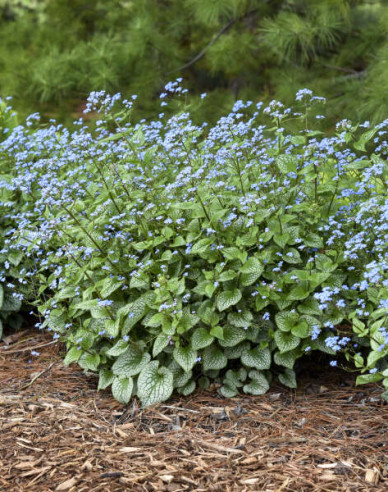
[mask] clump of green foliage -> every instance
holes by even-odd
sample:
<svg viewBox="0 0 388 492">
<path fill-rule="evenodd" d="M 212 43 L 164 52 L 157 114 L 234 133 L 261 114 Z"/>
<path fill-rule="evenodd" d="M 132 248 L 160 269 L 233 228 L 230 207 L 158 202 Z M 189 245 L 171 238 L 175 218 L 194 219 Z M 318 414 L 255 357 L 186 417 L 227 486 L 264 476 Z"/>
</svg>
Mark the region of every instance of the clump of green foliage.
<svg viewBox="0 0 388 492">
<path fill-rule="evenodd" d="M 14 95 L 16 108 L 26 114 L 38 108 L 48 116 L 52 114 L 65 118 L 71 111 L 77 112 L 89 93 L 97 89 L 139 95 L 141 102 L 136 111 L 137 118 L 154 116 L 158 110 L 158 96 L 166 82 L 172 78 L 182 76 L 187 80 L 193 95 L 191 113 L 195 120 L 215 122 L 239 98 L 246 100 L 257 98 L 268 101 L 274 98 L 290 103 L 298 88 L 307 86 L 328 97 L 330 124 L 344 117 L 359 119 L 384 119 L 387 105 L 387 44 L 388 8 L 386 2 L 374 0 L 284 0 L 273 2 L 258 0 L 170 0 L 162 2 L 154 0 L 125 1 L 121 0 L 78 0 L 70 2 L 63 0 L 8 0 L 0 10 L 0 64 L 1 68 L 0 93 Z M 200 93 L 208 92 L 207 105 L 201 104 Z"/>
<path fill-rule="evenodd" d="M 21 308 L 21 304 L 23 285 L 16 280 L 20 278 L 20 270 L 18 267 L 21 261 L 23 254 L 19 251 L 8 249 L 9 241 L 8 237 L 11 230 L 11 222 L 9 218 L 10 211 L 15 214 L 17 207 L 14 192 L 9 189 L 11 178 L 11 164 L 8 158 L 0 158 L 0 182 L 3 184 L 0 187 L 0 340 L 2 339 L 3 333 L 3 325 L 8 324 L 12 330 L 19 329 L 22 323 L 22 317 L 18 314 Z M 17 125 L 16 115 L 9 105 L 8 101 L 3 101 L 0 97 L 0 143 L 10 135 L 12 131 Z M 16 287 L 15 280 L 18 284 Z"/>
<path fill-rule="evenodd" d="M 267 391 L 274 376 L 291 389 L 296 387 L 295 361 L 319 350 L 331 356 L 331 364 L 359 370 L 358 383 L 381 382 L 388 388 L 388 222 L 386 121 L 375 127 L 340 121 L 333 136 L 313 129 L 314 106 L 325 102 L 307 89 L 298 91 L 293 109 L 273 100 L 268 106 L 239 101 L 215 126 L 194 125 L 187 111 L 132 125 L 133 101 L 101 92 L 90 95 L 87 111 L 96 110 L 101 116 L 93 132 L 79 119 L 71 131 L 55 123 L 32 130 L 37 115 L 32 115 L 25 127 L 17 127 L 0 146 L 0 151 L 14 162 L 14 178 L 7 188 L 24 196 L 24 205 L 11 218 L 16 225 L 8 247 L 30 259 L 39 285 L 38 309 L 44 319 L 37 326 L 50 330 L 67 345 L 66 364 L 75 362 L 86 370 L 99 372 L 99 389 L 111 387 L 114 398 L 125 403 L 136 394 L 144 406 L 168 399 L 174 391 L 187 396 L 198 387 L 207 388 L 212 380 L 219 383 L 221 394 L 229 398 L 240 392 L 259 396 Z M 162 104 L 186 95 L 178 81 L 168 84 L 161 96 Z"/>
</svg>

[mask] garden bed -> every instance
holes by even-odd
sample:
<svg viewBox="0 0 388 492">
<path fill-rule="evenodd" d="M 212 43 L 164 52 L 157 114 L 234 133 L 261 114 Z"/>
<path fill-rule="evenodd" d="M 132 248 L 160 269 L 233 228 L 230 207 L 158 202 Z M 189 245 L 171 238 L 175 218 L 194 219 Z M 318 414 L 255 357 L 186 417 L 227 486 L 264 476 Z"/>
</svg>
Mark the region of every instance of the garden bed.
<svg viewBox="0 0 388 492">
<path fill-rule="evenodd" d="M 274 385 L 265 396 L 224 399 L 218 396 L 214 387 L 209 391 L 198 391 L 186 398 L 173 398 L 163 404 L 141 409 L 136 399 L 126 407 L 114 400 L 108 391 L 96 392 L 98 379 L 92 374 L 86 374 L 78 367 L 65 367 L 62 361 L 61 346 L 46 335 L 27 332 L 19 339 L 0 344 L 0 490 L 42 492 L 54 490 L 83 491 L 181 491 L 185 490 L 208 491 L 262 490 L 275 491 L 351 491 L 388 489 L 388 431 L 387 406 L 380 397 L 381 388 L 374 385 L 355 387 L 353 377 L 334 367 L 316 372 L 309 366 L 300 376 L 298 391 Z M 31 355 L 31 351 L 40 352 L 39 357 Z"/>
</svg>

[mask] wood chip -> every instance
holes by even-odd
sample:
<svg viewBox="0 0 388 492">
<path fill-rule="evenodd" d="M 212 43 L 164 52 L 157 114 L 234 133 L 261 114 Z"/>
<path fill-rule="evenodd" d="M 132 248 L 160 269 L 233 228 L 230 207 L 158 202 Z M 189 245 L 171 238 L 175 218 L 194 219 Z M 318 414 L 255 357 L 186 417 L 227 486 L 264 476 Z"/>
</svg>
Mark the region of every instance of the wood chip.
<svg viewBox="0 0 388 492">
<path fill-rule="evenodd" d="M 57 486 L 55 490 L 58 491 L 64 491 L 69 489 L 76 485 L 78 481 L 77 480 L 75 477 L 73 477 L 63 482 Z"/>
</svg>

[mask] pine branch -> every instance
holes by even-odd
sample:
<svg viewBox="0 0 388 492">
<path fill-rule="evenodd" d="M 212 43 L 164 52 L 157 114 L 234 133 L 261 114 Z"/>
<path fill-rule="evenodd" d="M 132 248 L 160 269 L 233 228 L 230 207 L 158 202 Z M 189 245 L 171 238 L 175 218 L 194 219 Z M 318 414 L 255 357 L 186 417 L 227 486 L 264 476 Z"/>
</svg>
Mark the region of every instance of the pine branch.
<svg viewBox="0 0 388 492">
<path fill-rule="evenodd" d="M 211 46 L 213 46 L 220 37 L 226 32 L 230 29 L 230 27 L 238 21 L 243 19 L 251 15 L 257 11 L 257 9 L 251 11 L 247 13 L 242 16 L 235 19 L 231 19 L 215 36 L 202 51 L 195 56 L 195 57 L 185 64 L 178 68 L 168 72 L 164 75 L 168 75 L 185 69 L 191 66 L 201 59 L 204 56 Z"/>
</svg>

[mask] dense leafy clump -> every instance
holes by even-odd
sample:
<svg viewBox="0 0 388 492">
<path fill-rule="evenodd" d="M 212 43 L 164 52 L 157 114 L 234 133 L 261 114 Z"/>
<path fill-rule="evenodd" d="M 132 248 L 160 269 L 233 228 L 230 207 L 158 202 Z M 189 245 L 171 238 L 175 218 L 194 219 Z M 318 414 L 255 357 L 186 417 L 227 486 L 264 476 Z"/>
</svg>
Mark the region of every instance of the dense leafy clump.
<svg viewBox="0 0 388 492">
<path fill-rule="evenodd" d="M 7 236 L 11 229 L 11 222 L 8 215 L 10 209 L 14 209 L 14 213 L 17 206 L 17 200 L 14 200 L 15 196 L 14 192 L 7 190 L 4 186 L 0 188 L 0 340 L 2 339 L 3 333 L 3 326 L 6 322 L 13 329 L 18 329 L 22 323 L 22 318 L 18 313 L 21 307 L 23 283 L 27 283 L 20 276 L 20 269 L 18 268 L 23 256 L 22 252 L 18 251 L 11 251 L 4 249 L 4 245 L 7 241 Z M 16 116 L 7 103 L 0 98 L 0 142 L 6 138 L 6 137 L 17 124 Z M 9 182 L 11 178 L 9 161 L 6 159 L 1 162 L 0 171 L 0 181 Z M 16 287 L 15 280 L 18 284 Z"/>
<path fill-rule="evenodd" d="M 374 128 L 341 120 L 332 136 L 310 129 L 311 105 L 325 103 L 306 89 L 297 93 L 294 109 L 274 101 L 264 108 L 259 104 L 236 102 L 231 113 L 212 127 L 194 125 L 185 111 L 164 119 L 132 125 L 130 120 L 133 102 L 103 93 L 92 93 L 87 110 L 98 110 L 101 116 L 93 132 L 79 120 L 71 131 L 55 123 L 31 130 L 36 114 L 23 126 L 16 127 L 0 147 L 2 158 L 12 163 L 14 178 L 1 184 L 9 192 L 24 197 L 19 209 L 8 217 L 15 225 L 6 252 L 22 252 L 39 284 L 37 305 L 43 319 L 37 325 L 50 330 L 67 345 L 66 364 L 77 362 L 83 369 L 99 372 L 99 389 L 111 386 L 114 397 L 124 403 L 136 394 L 145 406 L 168 399 L 175 389 L 184 396 L 217 380 L 222 394 L 230 398 L 240 391 L 257 396 L 266 392 L 274 376 L 289 387 L 296 387 L 295 362 L 317 351 L 328 353 L 332 364 L 360 370 L 359 383 L 382 381 L 388 387 L 388 260 L 387 144 L 385 138 L 388 120 Z M 182 92 L 178 81 L 168 84 L 161 100 Z"/>
</svg>

